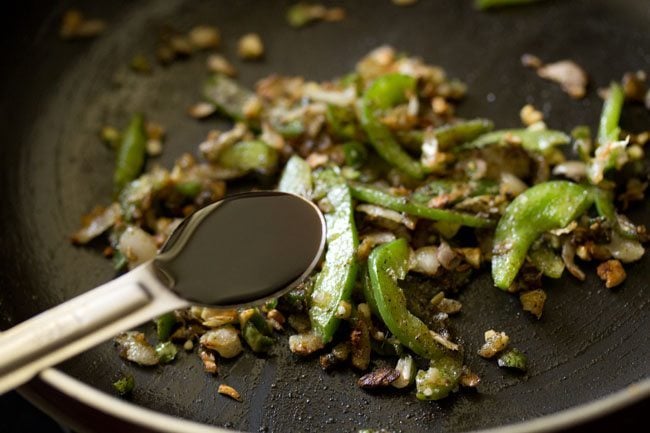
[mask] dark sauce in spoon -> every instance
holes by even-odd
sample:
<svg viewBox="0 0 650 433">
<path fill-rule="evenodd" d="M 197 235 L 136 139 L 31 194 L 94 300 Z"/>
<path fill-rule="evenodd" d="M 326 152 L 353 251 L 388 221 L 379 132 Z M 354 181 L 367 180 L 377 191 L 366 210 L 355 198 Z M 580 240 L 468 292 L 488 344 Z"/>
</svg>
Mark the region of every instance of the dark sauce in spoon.
<svg viewBox="0 0 650 433">
<path fill-rule="evenodd" d="M 246 304 L 281 294 L 291 288 L 309 274 L 320 259 L 324 247 L 325 227 L 322 215 L 314 204 L 297 196 L 276 192 L 254 192 L 231 196 L 197 212 L 185 220 L 173 233 L 155 260 L 156 267 L 168 281 L 170 288 L 184 298 L 195 303 L 219 306 L 233 306 Z"/>
</svg>

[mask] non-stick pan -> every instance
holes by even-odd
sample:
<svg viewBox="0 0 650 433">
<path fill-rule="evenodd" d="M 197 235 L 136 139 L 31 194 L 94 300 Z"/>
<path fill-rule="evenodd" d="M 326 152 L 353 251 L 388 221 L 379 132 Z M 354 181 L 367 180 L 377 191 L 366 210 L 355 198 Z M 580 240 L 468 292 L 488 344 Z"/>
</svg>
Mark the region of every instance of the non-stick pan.
<svg viewBox="0 0 650 433">
<path fill-rule="evenodd" d="M 469 85 L 469 96 L 460 108 L 460 115 L 491 117 L 499 127 L 517 126 L 519 109 L 528 102 L 544 110 L 550 127 L 567 130 L 578 124 L 596 125 L 601 105 L 596 90 L 630 70 L 650 70 L 650 3 L 645 0 L 558 0 L 487 13 L 474 11 L 471 0 L 422 0 L 410 8 L 398 8 L 388 0 L 346 1 L 347 18 L 341 23 L 323 23 L 299 30 L 288 27 L 283 16 L 289 1 L 166 1 L 56 2 L 16 2 L 5 6 L 2 29 L 0 185 L 0 306 L 2 327 L 7 327 L 114 277 L 112 268 L 99 249 L 71 247 L 67 239 L 84 213 L 97 203 L 107 203 L 111 194 L 112 151 L 102 145 L 97 134 L 102 124 L 122 125 L 136 109 L 168 127 L 164 155 L 150 162 L 168 165 L 183 151 L 193 151 L 209 129 L 226 125 L 224 121 L 196 122 L 184 113 L 199 97 L 200 82 L 206 73 L 202 56 L 166 67 L 156 66 L 152 76 L 134 75 L 127 66 L 135 54 L 153 55 L 159 29 L 168 25 L 183 31 L 200 22 L 219 26 L 223 35 L 222 52 L 234 60 L 237 37 L 251 30 L 260 33 L 267 46 L 262 63 L 237 64 L 242 82 L 248 85 L 271 73 L 300 75 L 320 80 L 347 73 L 361 56 L 378 45 L 388 44 L 442 66 Z M 187 424 L 164 417 L 178 417 L 209 425 L 247 431 L 355 431 L 361 428 L 385 428 L 390 431 L 456 432 L 510 426 L 506 431 L 542 431 L 569 425 L 647 396 L 650 392 L 650 289 L 648 285 L 649 258 L 630 266 L 626 283 L 615 290 L 605 289 L 590 267 L 584 284 L 569 278 L 547 284 L 549 299 L 541 321 L 521 312 L 518 299 L 494 289 L 486 273 L 459 296 L 465 307 L 455 326 L 467 349 L 467 362 L 483 379 L 477 392 L 461 392 L 441 402 L 418 402 L 408 393 L 370 394 L 356 387 L 353 371 L 322 372 L 314 359 L 295 359 L 283 342 L 265 358 L 246 353 L 234 360 L 221 362 L 218 378 L 206 376 L 196 355 L 183 353 L 172 366 L 142 370 L 121 360 L 108 342 L 51 370 L 24 390 L 34 401 L 83 430 L 126 431 L 145 426 L 155 431 L 191 431 Z M 584 66 L 592 78 L 587 99 L 576 101 L 520 65 L 520 55 L 531 52 L 548 61 L 570 58 Z M 485 329 L 505 329 L 519 348 L 529 355 L 530 369 L 526 375 L 513 374 L 475 356 Z M 95 40 L 67 42 L 57 38 L 60 15 L 72 5 L 109 22 L 108 32 Z M 650 127 L 650 115 L 641 105 L 625 107 L 622 127 L 634 131 Z M 134 374 L 137 385 L 131 398 L 123 402 L 112 396 L 111 382 L 124 373 Z M 232 401 L 215 393 L 220 382 L 240 390 L 243 402 Z M 630 214 L 637 223 L 650 222 L 650 208 L 643 204 Z"/>
</svg>

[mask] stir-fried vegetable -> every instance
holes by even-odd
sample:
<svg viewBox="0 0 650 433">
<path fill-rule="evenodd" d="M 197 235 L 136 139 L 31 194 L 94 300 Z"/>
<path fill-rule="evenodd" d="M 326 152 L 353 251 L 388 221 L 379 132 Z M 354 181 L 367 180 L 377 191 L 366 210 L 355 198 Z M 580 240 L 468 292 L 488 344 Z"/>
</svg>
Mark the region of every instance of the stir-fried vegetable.
<svg viewBox="0 0 650 433">
<path fill-rule="evenodd" d="M 494 240 L 492 267 L 492 275 L 496 286 L 504 290 L 510 287 L 526 257 L 529 248 L 536 239 L 543 233 L 553 229 L 563 228 L 585 212 L 593 204 L 593 199 L 589 189 L 576 184 L 564 181 L 553 181 L 534 186 L 516 198 L 507 208 L 496 229 Z"/>
<path fill-rule="evenodd" d="M 316 190 L 326 192 L 325 196 L 333 212 L 326 213 L 327 235 L 327 249 L 324 265 L 316 280 L 311 297 L 310 315 L 313 328 L 321 337 L 324 342 L 329 342 L 338 327 L 340 320 L 336 315 L 341 302 L 349 302 L 357 271 L 356 252 L 358 242 L 350 189 L 341 176 L 333 170 L 327 170 L 320 173 L 316 178 Z"/>
<path fill-rule="evenodd" d="M 144 119 L 143 114 L 136 114 L 132 118 L 126 130 L 122 136 L 122 140 L 117 150 L 116 165 L 114 175 L 114 191 L 117 196 L 127 184 L 139 176 L 144 166 L 146 151 L 146 137 Z"/>
<path fill-rule="evenodd" d="M 613 289 L 626 282 L 625 264 L 639 260 L 645 252 L 646 229 L 631 222 L 623 213 L 627 206 L 643 200 L 647 181 L 642 168 L 644 134 L 634 134 L 622 141 L 619 123 L 625 95 L 620 85 L 612 84 L 604 105 L 597 139 L 593 140 L 588 127 L 577 127 L 571 134 L 547 128 L 543 113 L 529 104 L 519 112 L 524 128 L 494 130 L 493 122 L 485 118 L 460 119 L 454 110 L 468 89 L 463 83 L 448 77 L 442 69 L 383 45 L 362 58 L 350 74 L 321 84 L 301 78 L 273 75 L 259 81 L 252 92 L 233 79 L 234 68 L 223 58 L 213 55 L 207 60 L 211 75 L 203 86 L 204 101 L 190 108 L 191 117 L 206 120 L 216 112 L 234 121 L 233 127 L 210 131 L 194 155 L 181 154 L 170 169 L 155 165 L 142 174 L 145 156 L 159 153 L 163 127 L 144 123 L 143 115 L 135 115 L 124 133 L 105 126 L 101 137 L 117 150 L 114 203 L 94 208 L 71 239 L 75 244 L 106 241 L 104 252 L 119 269 L 136 266 L 154 256 L 185 215 L 223 198 L 232 182 L 260 180 L 262 189 L 277 181 L 278 189 L 310 199 L 324 212 L 327 226 L 327 251 L 318 271 L 290 293 L 257 308 L 224 310 L 197 306 L 163 315 L 155 320 L 157 342 L 150 344 L 141 332 L 124 333 L 115 339 L 120 356 L 143 367 L 173 362 L 179 350 L 196 351 L 207 374 L 217 375 L 221 360 L 238 357 L 244 350 L 262 354 L 285 349 L 276 343 L 278 333 L 289 332 L 289 350 L 297 356 L 315 356 L 324 370 L 350 366 L 360 375 L 356 384 L 364 389 L 396 388 L 414 393 L 419 400 L 438 400 L 463 387 L 476 387 L 481 379 L 464 364 L 464 349 L 454 332 L 455 315 L 477 315 L 477 305 L 461 303 L 455 295 L 490 265 L 495 286 L 518 295 L 522 310 L 539 319 L 553 290 L 544 288 L 544 280 L 568 274 L 582 280 L 587 277 L 580 264 L 590 261 L 603 286 Z M 487 330 L 477 355 L 503 367 L 526 370 L 527 356 L 510 346 L 507 330 Z M 539 75 L 559 82 L 572 96 L 584 96 L 587 75 L 569 60 L 543 65 L 541 60 L 527 54 L 524 63 L 537 69 Z M 341 9 L 301 3 L 291 7 L 286 18 L 296 27 L 317 19 L 339 20 Z M 193 50 L 217 46 L 220 35 L 215 28 L 196 27 L 173 44 Z M 243 36 L 239 54 L 251 59 L 263 55 L 263 44 L 255 34 Z M 480 7 L 530 2 L 510 0 L 478 1 Z M 240 400 L 236 390 L 222 384 L 219 392 Z M 634 87 L 627 77 L 626 94 L 638 94 Z M 127 380 L 116 388 L 128 392 Z"/>
<path fill-rule="evenodd" d="M 379 155 L 389 163 L 394 165 L 407 174 L 417 179 L 424 178 L 424 170 L 420 163 L 409 156 L 401 147 L 388 127 L 381 123 L 378 111 L 387 109 L 397 104 L 405 102 L 408 96 L 416 92 L 416 80 L 409 76 L 400 74 L 389 74 L 379 78 L 367 89 L 362 98 L 359 107 L 360 122 L 369 138 L 370 142 Z"/>
</svg>

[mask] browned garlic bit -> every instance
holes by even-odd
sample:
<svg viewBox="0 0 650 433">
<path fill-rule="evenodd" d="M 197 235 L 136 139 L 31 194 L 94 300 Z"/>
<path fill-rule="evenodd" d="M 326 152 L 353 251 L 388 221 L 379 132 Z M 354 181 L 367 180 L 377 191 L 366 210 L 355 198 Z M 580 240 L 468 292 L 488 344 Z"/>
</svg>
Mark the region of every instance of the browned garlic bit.
<svg viewBox="0 0 650 433">
<path fill-rule="evenodd" d="M 230 386 L 224 384 L 220 384 L 218 388 L 218 393 L 224 395 L 225 395 L 237 401 L 242 401 L 241 395 L 240 394 L 237 390 Z"/>
<path fill-rule="evenodd" d="M 63 14 L 59 35 L 64 39 L 77 39 L 92 38 L 98 36 L 104 32 L 106 28 L 106 24 L 103 20 L 97 19 L 86 19 L 83 14 L 83 13 L 78 10 L 72 9 L 67 11 Z"/>
<path fill-rule="evenodd" d="M 238 42 L 238 54 L 240 58 L 247 60 L 253 60 L 260 59 L 264 54 L 264 46 L 261 37 L 256 33 L 248 33 L 240 38 Z"/>
<path fill-rule="evenodd" d="M 505 332 L 497 332 L 493 330 L 489 330 L 484 333 L 485 343 L 478 352 L 479 355 L 485 358 L 492 358 L 498 353 L 504 350 L 507 346 L 509 342 L 509 338 Z"/>
<path fill-rule="evenodd" d="M 597 273 L 600 278 L 604 281 L 607 288 L 612 288 L 621 284 L 626 278 L 626 273 L 620 261 L 614 259 L 601 263 L 597 268 Z"/>
</svg>

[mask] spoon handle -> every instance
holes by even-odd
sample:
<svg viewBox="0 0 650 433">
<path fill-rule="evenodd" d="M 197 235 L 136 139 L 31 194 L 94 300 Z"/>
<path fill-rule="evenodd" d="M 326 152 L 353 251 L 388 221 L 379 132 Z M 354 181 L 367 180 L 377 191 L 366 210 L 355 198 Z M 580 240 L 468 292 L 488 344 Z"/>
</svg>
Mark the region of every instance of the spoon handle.
<svg viewBox="0 0 650 433">
<path fill-rule="evenodd" d="M 155 274 L 152 262 L 148 262 L 119 278 L 109 282 L 25 321 L 0 334 L 0 395 L 26 382 L 39 372 L 113 337 L 119 333 L 139 325 L 163 313 L 186 306 L 188 302 L 181 299 L 165 287 Z"/>
</svg>

